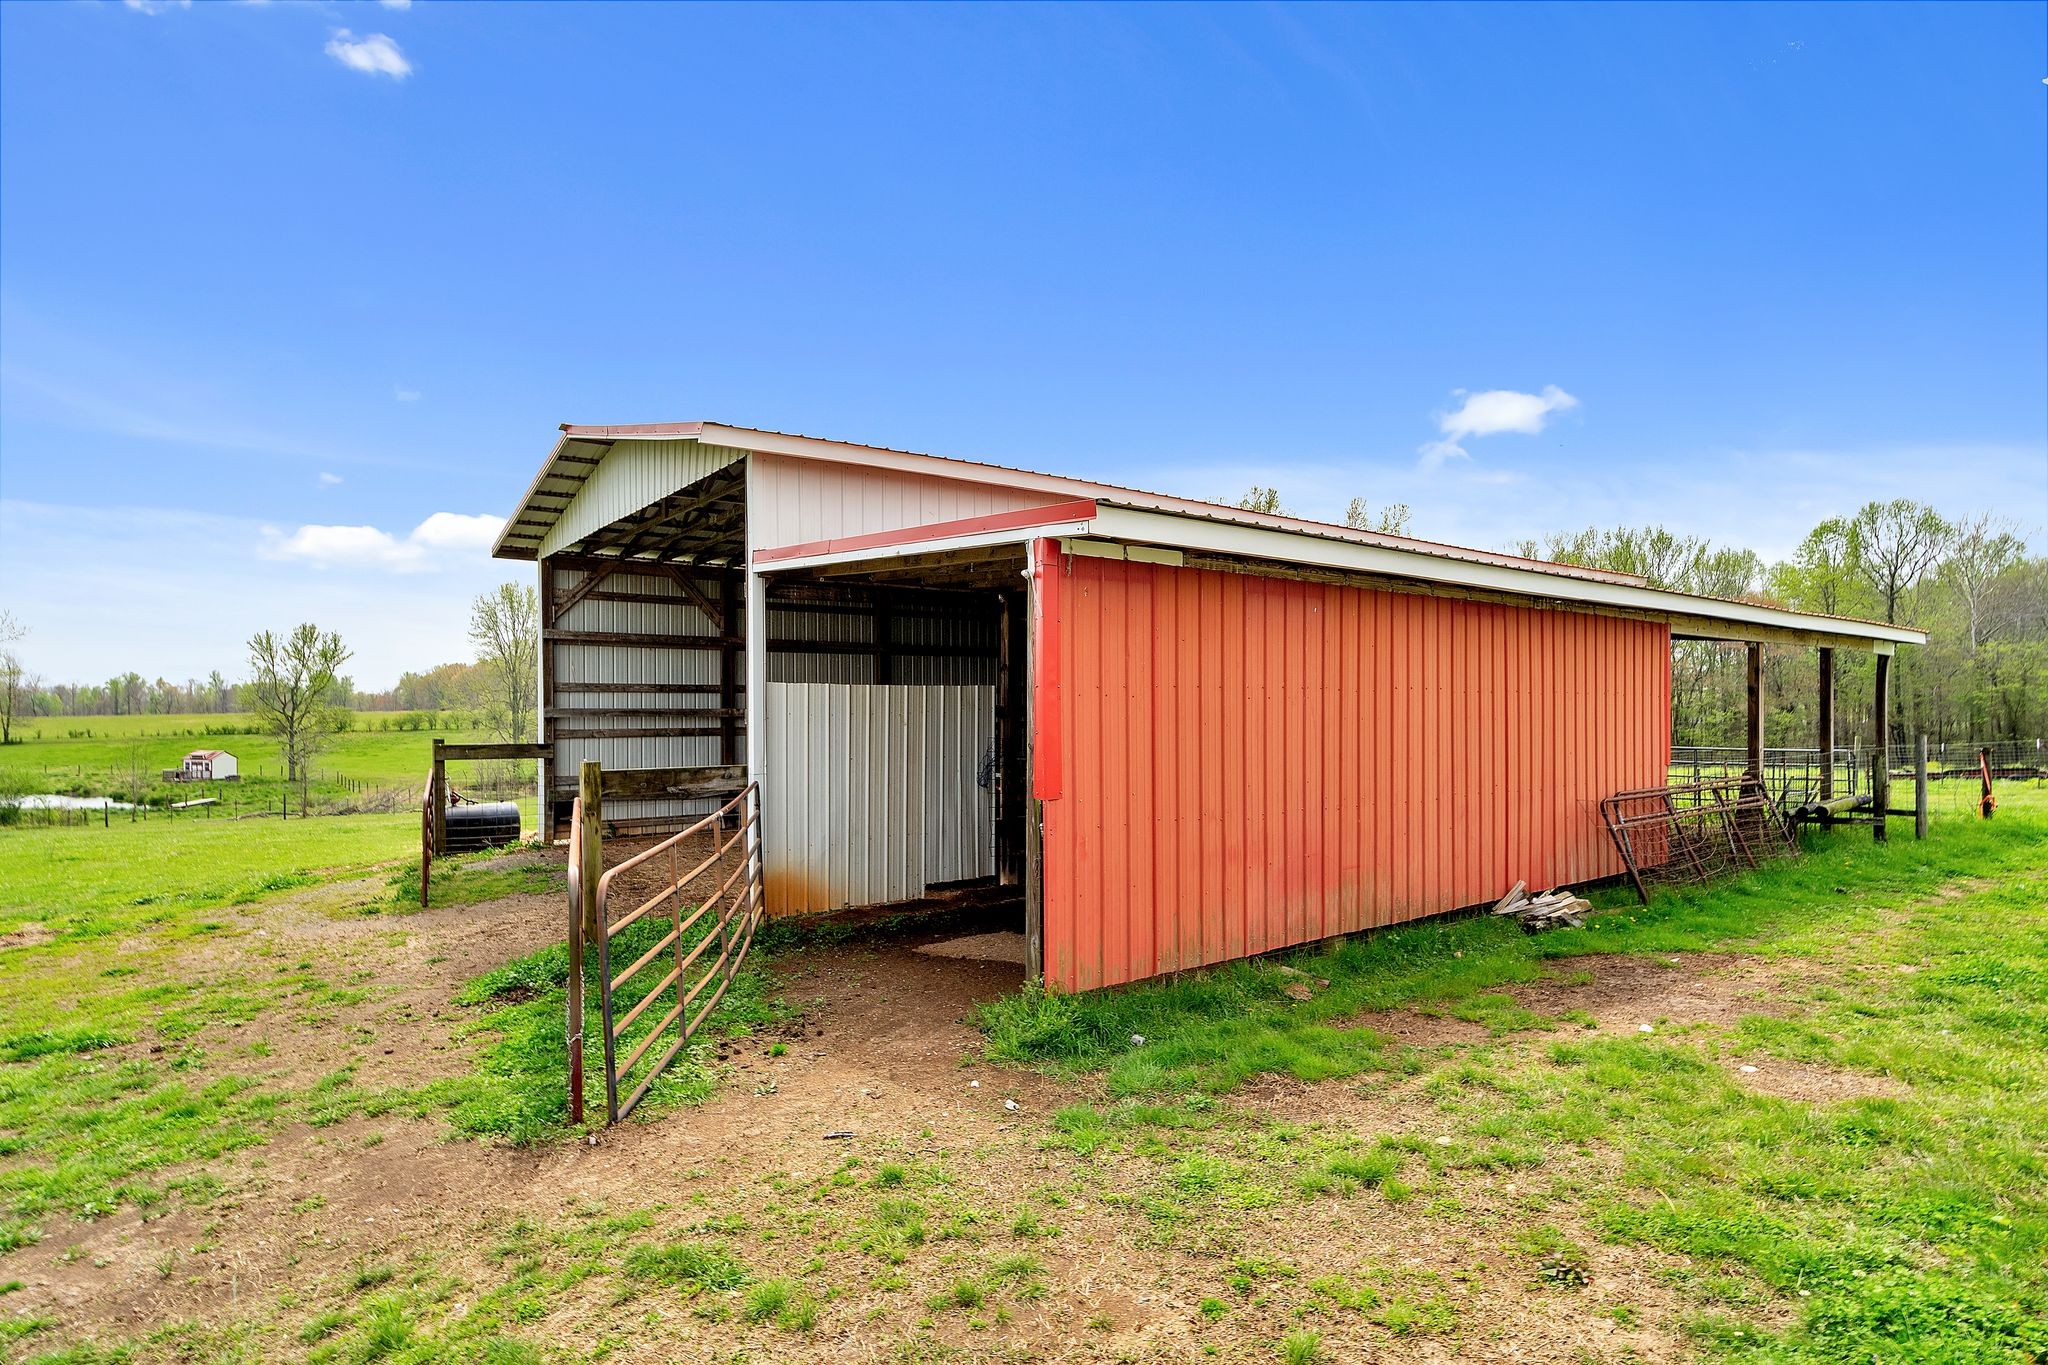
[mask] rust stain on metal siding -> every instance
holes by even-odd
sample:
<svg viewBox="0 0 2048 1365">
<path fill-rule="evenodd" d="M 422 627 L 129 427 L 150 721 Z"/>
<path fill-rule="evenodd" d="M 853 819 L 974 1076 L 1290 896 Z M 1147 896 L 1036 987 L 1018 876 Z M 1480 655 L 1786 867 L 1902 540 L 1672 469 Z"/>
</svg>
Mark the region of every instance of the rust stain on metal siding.
<svg viewBox="0 0 2048 1365">
<path fill-rule="evenodd" d="M 1668 756 L 1668 630 L 1658 623 L 1061 554 L 1053 541 L 1036 542 L 1034 792 L 1042 802 L 1046 978 L 1056 989 L 1087 990 L 1405 920 L 1495 898 L 1518 878 L 1540 887 L 1619 872 L 1597 810 L 1606 793 L 1660 782 Z"/>
</svg>

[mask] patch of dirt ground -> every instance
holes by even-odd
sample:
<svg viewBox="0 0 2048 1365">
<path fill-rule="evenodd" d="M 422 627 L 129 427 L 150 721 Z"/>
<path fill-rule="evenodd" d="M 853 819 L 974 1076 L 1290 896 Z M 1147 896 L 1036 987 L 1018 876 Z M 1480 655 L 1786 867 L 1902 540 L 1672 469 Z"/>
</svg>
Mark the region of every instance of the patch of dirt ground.
<svg viewBox="0 0 2048 1365">
<path fill-rule="evenodd" d="M 675 1238 L 716 1219 L 757 1275 L 795 1275 L 829 1293 L 807 1335 L 700 1312 L 670 1289 L 620 1299 L 621 1277 L 598 1277 L 551 1298 L 518 1333 L 580 1355 L 606 1346 L 611 1361 L 650 1362 L 745 1354 L 756 1360 L 895 1360 L 913 1337 L 972 1359 L 1179 1361 L 1201 1355 L 1268 1358 L 1316 1275 L 1354 1275 L 1450 1304 L 1454 1326 L 1404 1336 L 1327 1309 L 1310 1318 L 1332 1360 L 1678 1360 L 1680 1304 L 1657 1255 L 1587 1237 L 1589 1285 L 1577 1292 L 1533 1287 L 1531 1264 L 1508 1245 L 1528 1217 L 1512 1172 L 1461 1176 L 1456 1216 L 1431 1215 L 1372 1196 L 1247 1210 L 1216 1225 L 1169 1238 L 1129 1194 L 1159 1169 L 1136 1153 L 1082 1156 L 1049 1140 L 1056 1108 L 1104 1098 L 1094 1086 L 981 1063 L 972 1010 L 1021 983 L 1006 942 L 966 942 L 940 929 L 863 945 L 809 948 L 778 955 L 771 968 L 798 1019 L 781 1034 L 731 1044 L 722 1088 L 704 1105 L 627 1123 L 589 1140 L 524 1149 L 452 1140 L 440 1118 L 357 1119 L 318 1129 L 300 1125 L 206 1167 L 224 1192 L 209 1204 L 50 1226 L 44 1242 L 0 1256 L 0 1280 L 22 1280 L 6 1311 L 47 1315 L 59 1324 L 34 1342 L 130 1340 L 171 1322 L 272 1321 L 266 1340 L 285 1358 L 304 1351 L 294 1333 L 319 1307 L 349 1302 L 348 1281 L 367 1265 L 423 1266 L 488 1291 L 510 1273 L 490 1249 L 517 1219 L 557 1228 L 599 1209 L 656 1211 L 647 1239 Z M 472 976 L 558 936 L 563 899 L 542 894 L 400 916 L 364 913 L 389 891 L 374 879 L 262 904 L 249 938 L 196 944 L 190 968 L 211 968 L 262 944 L 279 963 L 308 962 L 333 984 L 361 981 L 362 998 L 274 1010 L 233 1034 L 268 1054 L 217 1045 L 218 1066 L 302 1087 L 346 1064 L 370 1088 L 462 1074 L 473 1055 L 451 997 Z M 1695 956 L 1674 967 L 1651 959 L 1581 959 L 1515 994 L 1533 1010 L 1585 1010 L 1605 1028 L 1725 1019 L 1769 1006 L 1778 969 L 1740 959 Z M 1231 1098 L 1252 1112 L 1366 1133 L 1428 1131 L 1441 1120 L 1415 1080 L 1369 1088 L 1264 1078 Z M 859 1244 L 867 1189 L 835 1193 L 830 1181 L 849 1156 L 910 1171 L 904 1193 L 931 1205 L 934 1237 L 897 1267 L 880 1262 Z M 1017 1252 L 1037 1258 L 1045 1293 L 971 1313 L 927 1307 L 927 1298 Z M 1286 1260 L 1300 1275 L 1239 1298 L 1223 1287 L 1235 1256 Z M 1471 1041 L 1433 1017 L 1366 1021 L 1406 1041 Z M 1025 1237 L 1011 1228 L 1026 1212 L 1057 1234 Z M 939 1231 L 946 1211 L 973 1218 L 956 1238 Z M 1220 1294 L 1230 1311 L 1210 1322 L 1200 1304 Z"/>
</svg>

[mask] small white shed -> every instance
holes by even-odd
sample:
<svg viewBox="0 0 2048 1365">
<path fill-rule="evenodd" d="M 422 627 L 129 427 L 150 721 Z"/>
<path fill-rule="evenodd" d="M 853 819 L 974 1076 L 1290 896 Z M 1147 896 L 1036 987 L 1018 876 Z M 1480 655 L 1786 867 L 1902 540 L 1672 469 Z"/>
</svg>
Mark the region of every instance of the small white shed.
<svg viewBox="0 0 2048 1365">
<path fill-rule="evenodd" d="M 181 762 L 180 781 L 205 781 L 238 780 L 237 760 L 234 755 L 222 750 L 196 750 L 187 754 Z"/>
</svg>

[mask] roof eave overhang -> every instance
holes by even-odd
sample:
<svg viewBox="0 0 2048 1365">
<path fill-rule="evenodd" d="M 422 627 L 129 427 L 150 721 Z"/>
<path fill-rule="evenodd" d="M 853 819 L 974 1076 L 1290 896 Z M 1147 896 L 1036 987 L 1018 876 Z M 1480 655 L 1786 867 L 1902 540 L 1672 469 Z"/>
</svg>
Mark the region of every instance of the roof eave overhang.
<svg viewBox="0 0 2048 1365">
<path fill-rule="evenodd" d="M 1303 565 L 1612 610 L 1644 613 L 1670 620 L 1675 636 L 1722 640 L 1788 640 L 1795 636 L 1885 649 L 1895 644 L 1925 644 L 1926 633 L 1912 628 L 1810 614 L 1779 607 L 1691 595 L 1634 583 L 1617 583 L 1569 577 L 1532 568 L 1448 558 L 1421 552 L 1102 504 L 1087 534 L 1108 539 Z"/>
</svg>

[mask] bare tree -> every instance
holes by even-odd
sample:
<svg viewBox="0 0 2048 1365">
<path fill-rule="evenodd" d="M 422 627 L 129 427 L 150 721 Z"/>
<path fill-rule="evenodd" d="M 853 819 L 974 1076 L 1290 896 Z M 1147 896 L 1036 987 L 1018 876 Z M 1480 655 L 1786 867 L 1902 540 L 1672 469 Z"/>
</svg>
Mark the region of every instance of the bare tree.
<svg viewBox="0 0 2048 1365">
<path fill-rule="evenodd" d="M 1852 561 L 1883 603 L 1885 622 L 1896 624 L 1901 603 L 1918 585 L 1943 554 L 1954 535 L 1954 528 L 1931 507 L 1903 498 L 1886 503 L 1870 502 L 1858 511 L 1851 524 L 1854 549 Z"/>
<path fill-rule="evenodd" d="M 1242 510 L 1274 515 L 1292 515 L 1282 504 L 1276 488 L 1253 484 L 1234 504 Z"/>
<path fill-rule="evenodd" d="M 1957 525 L 1951 550 L 1940 566 L 1939 575 L 1963 607 L 1967 626 L 1967 645 L 1971 654 L 1998 629 L 1985 609 L 2001 576 L 2025 557 L 2025 543 L 2015 534 L 2016 524 L 1987 513 Z"/>
<path fill-rule="evenodd" d="M 474 599 L 469 634 L 485 677 L 485 714 L 490 729 L 505 742 L 522 742 L 532 737 L 537 720 L 539 637 L 539 596 L 533 586 L 507 583 Z"/>
<path fill-rule="evenodd" d="M 28 675 L 20 658 L 13 646 L 26 636 L 27 630 L 8 612 L 0 609 L 0 745 L 11 743 L 13 724 L 39 687 L 38 683 Z"/>
<path fill-rule="evenodd" d="M 310 763 L 332 735 L 345 728 L 351 718 L 336 696 L 340 668 L 351 655 L 336 632 L 323 633 L 312 623 L 303 623 L 281 639 L 264 630 L 249 641 L 252 678 L 246 687 L 253 712 L 268 732 L 278 738 L 288 781 L 296 781 L 301 787 L 301 811 L 305 809 L 310 781 Z"/>
<path fill-rule="evenodd" d="M 1408 535 L 1413 512 L 1407 503 L 1394 503 L 1385 505 L 1376 516 L 1371 512 L 1368 500 L 1362 497 L 1354 497 L 1348 506 L 1344 524 L 1355 529 L 1374 531 L 1394 535 Z"/>
</svg>

